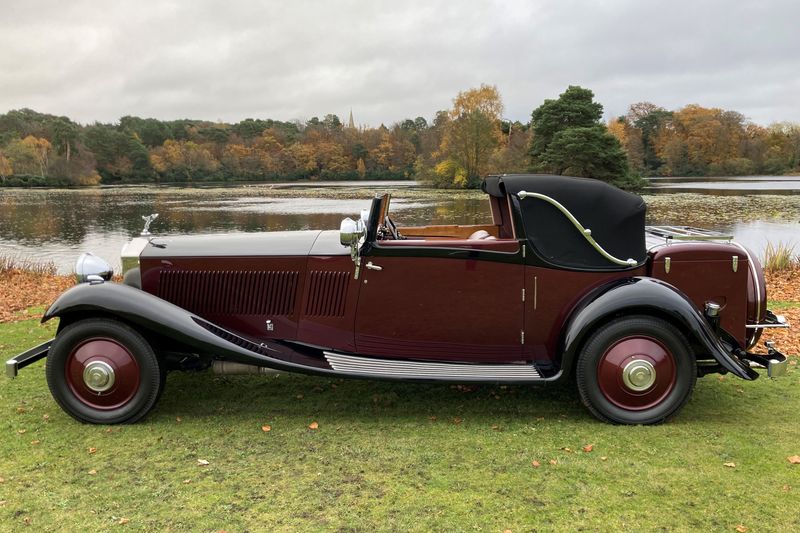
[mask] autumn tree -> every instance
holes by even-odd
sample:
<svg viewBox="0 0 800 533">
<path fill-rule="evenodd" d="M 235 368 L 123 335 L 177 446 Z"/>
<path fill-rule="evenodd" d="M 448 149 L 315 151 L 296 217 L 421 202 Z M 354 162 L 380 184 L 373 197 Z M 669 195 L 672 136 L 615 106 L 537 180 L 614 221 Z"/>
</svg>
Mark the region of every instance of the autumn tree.
<svg viewBox="0 0 800 533">
<path fill-rule="evenodd" d="M 204 179 L 219 168 L 219 163 L 207 148 L 192 141 L 179 141 L 167 140 L 162 147 L 155 149 L 151 154 L 151 160 L 153 167 L 160 173 L 175 178 L 179 176 L 188 181 L 192 181 L 197 178 Z"/>
<path fill-rule="evenodd" d="M 740 113 L 714 108 L 707 108 L 692 104 L 672 113 L 671 117 L 662 123 L 656 134 L 655 145 L 658 156 L 664 161 L 663 173 L 670 175 L 738 175 L 752 173 L 755 169 L 753 163 L 742 156 L 740 151 L 745 134 L 745 119 Z"/>
<path fill-rule="evenodd" d="M 490 155 L 501 139 L 500 120 L 503 110 L 502 100 L 496 87 L 484 84 L 478 88 L 460 92 L 453 101 L 453 107 L 449 112 L 449 120 L 443 134 L 440 151 L 446 160 L 450 160 L 449 164 L 437 166 L 437 174 L 441 170 L 451 176 L 458 187 L 475 186 L 480 182 L 480 176 L 485 173 Z"/>
<path fill-rule="evenodd" d="M 635 130 L 638 130 L 638 135 L 641 139 L 642 159 L 641 165 L 645 173 L 652 174 L 658 171 L 663 162 L 658 157 L 656 146 L 656 135 L 663 124 L 671 118 L 673 113 L 650 102 L 639 102 L 631 105 L 625 117 L 626 123 Z M 638 166 L 638 160 L 631 160 L 633 166 Z"/>
<path fill-rule="evenodd" d="M 30 147 L 34 155 L 34 157 L 39 169 L 40 177 L 45 178 L 49 164 L 50 155 L 52 150 L 52 145 L 47 139 L 34 137 L 29 135 L 22 142 Z"/>
<path fill-rule="evenodd" d="M 9 176 L 13 174 L 13 167 L 10 159 L 9 159 L 0 151 L 0 180 L 4 181 Z"/>
</svg>

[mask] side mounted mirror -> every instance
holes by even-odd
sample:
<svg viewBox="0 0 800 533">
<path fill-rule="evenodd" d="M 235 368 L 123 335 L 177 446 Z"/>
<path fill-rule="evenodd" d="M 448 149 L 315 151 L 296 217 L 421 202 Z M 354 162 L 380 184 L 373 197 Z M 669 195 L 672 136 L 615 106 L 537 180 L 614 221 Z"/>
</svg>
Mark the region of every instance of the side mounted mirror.
<svg viewBox="0 0 800 533">
<path fill-rule="evenodd" d="M 354 279 L 358 279 L 360 270 L 360 245 L 362 240 L 366 234 L 366 226 L 363 220 L 354 221 L 348 217 L 343 220 L 340 225 L 340 243 L 344 246 L 350 246 L 351 258 L 355 264 Z"/>
</svg>

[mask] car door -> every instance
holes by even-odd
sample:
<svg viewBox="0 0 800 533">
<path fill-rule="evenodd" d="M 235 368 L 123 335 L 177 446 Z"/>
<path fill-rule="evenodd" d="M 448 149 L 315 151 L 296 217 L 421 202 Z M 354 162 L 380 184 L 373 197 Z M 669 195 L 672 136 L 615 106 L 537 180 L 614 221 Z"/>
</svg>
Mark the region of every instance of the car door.
<svg viewBox="0 0 800 533">
<path fill-rule="evenodd" d="M 498 241 L 475 244 L 481 249 L 471 249 L 470 242 L 387 241 L 372 248 L 362 257 L 359 297 L 355 325 L 355 343 L 359 354 L 393 358 L 422 359 L 479 362 L 501 362 L 521 359 L 522 347 L 524 264 L 517 241 Z"/>
</svg>

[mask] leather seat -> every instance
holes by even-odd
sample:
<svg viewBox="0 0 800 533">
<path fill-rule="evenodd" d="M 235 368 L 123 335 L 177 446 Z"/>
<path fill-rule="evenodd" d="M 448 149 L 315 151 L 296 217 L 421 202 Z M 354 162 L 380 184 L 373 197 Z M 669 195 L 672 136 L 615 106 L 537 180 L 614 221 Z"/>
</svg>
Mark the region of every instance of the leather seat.
<svg viewBox="0 0 800 533">
<path fill-rule="evenodd" d="M 468 240 L 496 240 L 496 237 L 490 235 L 487 231 L 483 230 L 478 230 L 471 234 L 468 238 Z"/>
</svg>

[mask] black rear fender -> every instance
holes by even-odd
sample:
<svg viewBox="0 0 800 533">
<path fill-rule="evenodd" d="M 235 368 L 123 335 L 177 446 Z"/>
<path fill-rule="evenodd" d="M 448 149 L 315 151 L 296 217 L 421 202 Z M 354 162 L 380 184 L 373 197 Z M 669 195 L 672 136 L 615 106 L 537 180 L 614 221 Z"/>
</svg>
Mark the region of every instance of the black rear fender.
<svg viewBox="0 0 800 533">
<path fill-rule="evenodd" d="M 725 347 L 704 317 L 696 308 L 689 298 L 673 286 L 660 280 L 644 277 L 635 277 L 613 282 L 591 293 L 577 306 L 565 328 L 562 339 L 562 375 L 569 375 L 584 343 L 592 332 L 614 318 L 627 315 L 647 315 L 663 318 L 677 327 L 697 351 L 698 358 L 707 357 L 715 359 L 723 368 L 744 379 L 751 380 L 757 378 L 758 374 L 731 352 L 735 347 Z"/>
</svg>

